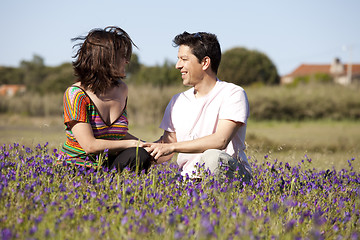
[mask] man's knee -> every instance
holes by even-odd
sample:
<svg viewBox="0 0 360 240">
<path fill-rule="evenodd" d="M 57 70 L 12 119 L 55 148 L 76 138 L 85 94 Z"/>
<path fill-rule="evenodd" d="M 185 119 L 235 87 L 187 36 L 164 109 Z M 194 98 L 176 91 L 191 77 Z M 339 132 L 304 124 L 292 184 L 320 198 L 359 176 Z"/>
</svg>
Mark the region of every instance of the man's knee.
<svg viewBox="0 0 360 240">
<path fill-rule="evenodd" d="M 219 160 L 220 156 L 223 152 L 221 150 L 215 149 L 209 149 L 205 151 L 202 154 L 199 162 L 200 166 L 203 165 L 206 170 L 208 169 L 212 174 L 219 166 Z"/>
<path fill-rule="evenodd" d="M 216 149 L 209 149 L 204 152 L 201 157 L 199 162 L 201 166 L 203 164 L 205 169 L 210 171 L 213 174 L 221 178 L 225 177 L 232 178 L 236 176 L 242 178 L 244 182 L 249 182 L 252 177 L 250 172 L 245 168 L 243 161 L 239 161 L 223 151 Z"/>
</svg>

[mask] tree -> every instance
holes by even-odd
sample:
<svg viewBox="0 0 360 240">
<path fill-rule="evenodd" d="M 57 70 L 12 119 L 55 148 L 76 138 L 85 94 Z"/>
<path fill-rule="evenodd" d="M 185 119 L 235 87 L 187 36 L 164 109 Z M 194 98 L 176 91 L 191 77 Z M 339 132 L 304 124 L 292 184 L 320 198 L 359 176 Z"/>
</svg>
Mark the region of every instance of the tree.
<svg viewBox="0 0 360 240">
<path fill-rule="evenodd" d="M 63 93 L 66 89 L 69 86 L 73 83 L 74 83 L 76 79 L 73 72 L 73 68 L 71 63 L 63 63 L 62 65 L 54 67 L 47 67 L 46 70 L 46 76 L 38 91 L 43 94 L 48 93 Z"/>
<path fill-rule="evenodd" d="M 133 74 L 129 77 L 129 82 L 135 83 L 138 84 L 151 84 L 149 85 L 164 87 L 162 86 L 175 85 L 181 83 L 180 79 L 180 75 L 179 71 L 175 68 L 175 64 L 167 60 L 165 60 L 164 64 L 161 66 L 152 66 L 150 67 L 142 65 L 141 66 L 140 70 Z"/>
<path fill-rule="evenodd" d="M 27 86 L 29 90 L 34 91 L 38 91 L 39 87 L 43 82 L 45 77 L 45 71 L 46 67 L 45 67 L 43 58 L 37 55 L 34 55 L 32 61 L 24 61 L 26 60 L 21 61 L 20 66 L 20 71 L 22 71 L 24 78 L 23 80 L 25 85 Z"/>
<path fill-rule="evenodd" d="M 140 70 L 141 66 L 140 61 L 139 63 L 139 58 L 137 54 L 133 53 L 131 57 L 130 62 L 128 66 L 127 71 L 130 74 L 135 74 Z"/>
<path fill-rule="evenodd" d="M 262 84 L 279 84 L 280 80 L 277 70 L 275 66 L 269 58 L 263 53 L 259 52 L 255 50 L 248 50 L 245 48 L 237 47 L 224 52 L 219 69 L 219 78 L 225 81 L 231 82 L 239 85 Z"/>
<path fill-rule="evenodd" d="M 0 67 L 0 85 L 3 84 L 23 84 L 23 74 L 18 68 L 12 67 Z"/>
</svg>

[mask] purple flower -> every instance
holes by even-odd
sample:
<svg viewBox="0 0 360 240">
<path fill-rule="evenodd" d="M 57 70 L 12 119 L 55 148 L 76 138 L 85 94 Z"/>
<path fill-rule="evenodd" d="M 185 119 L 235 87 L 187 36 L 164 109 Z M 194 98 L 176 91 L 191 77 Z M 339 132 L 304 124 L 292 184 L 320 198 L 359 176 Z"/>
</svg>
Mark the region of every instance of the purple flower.
<svg viewBox="0 0 360 240">
<path fill-rule="evenodd" d="M 45 236 L 47 239 L 50 235 L 50 230 L 47 228 L 45 231 Z"/>
<path fill-rule="evenodd" d="M 351 239 L 354 240 L 358 240 L 360 236 L 359 237 L 359 232 L 358 231 L 354 231 L 351 235 Z"/>
<path fill-rule="evenodd" d="M 289 231 L 292 229 L 293 229 L 297 222 L 295 219 L 291 219 L 286 225 L 286 230 Z"/>
<path fill-rule="evenodd" d="M 97 193 L 93 191 L 91 191 L 90 194 L 91 197 L 94 198 L 97 196 Z"/>
<path fill-rule="evenodd" d="M 279 207 L 278 203 L 274 202 L 276 203 L 272 203 L 272 206 L 271 211 L 276 213 L 279 208 Z"/>
<path fill-rule="evenodd" d="M 176 220 L 174 215 L 172 212 L 169 216 L 169 224 L 171 225 L 175 224 L 175 220 Z"/>
<path fill-rule="evenodd" d="M 70 219 L 74 218 L 74 210 L 75 212 L 74 208 L 70 208 L 63 216 L 65 218 L 70 218 Z"/>
<path fill-rule="evenodd" d="M 35 219 L 35 223 L 38 224 L 42 221 L 43 218 L 42 215 L 40 215 Z"/>
<path fill-rule="evenodd" d="M 337 224 L 335 224 L 333 225 L 333 229 L 335 232 L 339 231 L 339 228 Z"/>
<path fill-rule="evenodd" d="M 34 202 L 38 202 L 41 198 L 40 195 L 36 195 L 38 196 L 35 196 L 33 200 Z"/>
<path fill-rule="evenodd" d="M 5 240 L 12 239 L 13 237 L 13 235 L 10 229 L 6 228 L 4 229 L 2 229 L 1 232 L 1 239 Z"/>
<path fill-rule="evenodd" d="M 174 238 L 177 239 L 182 239 L 184 234 L 180 231 L 176 230 L 174 234 Z"/>
<path fill-rule="evenodd" d="M 318 211 L 316 211 L 313 216 L 313 220 L 315 225 L 321 226 L 322 225 L 326 222 L 325 218 L 322 217 L 322 213 Z"/>
<path fill-rule="evenodd" d="M 126 216 L 124 216 L 121 221 L 121 224 L 124 225 L 128 222 L 128 217 Z"/>
<path fill-rule="evenodd" d="M 37 232 L 37 226 L 35 225 L 31 227 L 29 231 L 30 234 L 32 235 Z"/>
<path fill-rule="evenodd" d="M 208 195 L 205 193 L 203 193 L 200 198 L 202 200 L 204 200 L 208 198 Z"/>
<path fill-rule="evenodd" d="M 158 234 L 160 234 L 164 233 L 165 229 L 161 227 L 157 227 L 157 229 L 156 230 Z"/>
<path fill-rule="evenodd" d="M 148 233 L 149 231 L 148 227 L 144 225 L 140 225 L 139 230 L 140 233 Z"/>
<path fill-rule="evenodd" d="M 209 236 L 213 234 L 214 234 L 214 227 L 211 223 L 208 215 L 203 215 L 201 219 L 202 232 L 205 236 Z"/>
</svg>

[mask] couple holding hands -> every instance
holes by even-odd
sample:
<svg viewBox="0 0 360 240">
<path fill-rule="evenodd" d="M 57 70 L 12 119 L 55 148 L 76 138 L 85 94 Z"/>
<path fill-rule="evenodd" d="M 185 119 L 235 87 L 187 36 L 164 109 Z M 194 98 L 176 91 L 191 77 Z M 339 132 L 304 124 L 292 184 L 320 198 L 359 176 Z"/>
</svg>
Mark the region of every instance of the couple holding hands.
<svg viewBox="0 0 360 240">
<path fill-rule="evenodd" d="M 200 177 L 196 166 L 201 165 L 218 177 L 234 177 L 235 172 L 247 183 L 251 178 L 251 169 L 244 151 L 247 120 L 249 116 L 249 103 L 244 89 L 234 84 L 221 81 L 216 77 L 221 58 L 221 49 L 216 35 L 204 32 L 192 33 L 185 32 L 176 36 L 173 41 L 175 47 L 178 47 L 178 59 L 175 67 L 180 71 L 183 84 L 192 88 L 172 97 L 166 109 L 160 126 L 164 131 L 162 136 L 155 142 L 148 142 L 142 141 L 128 132 L 127 104 L 128 92 L 127 86 L 122 80 L 126 75 L 126 66 L 129 62 L 132 54 L 132 47 L 136 46 L 127 33 L 122 28 L 110 26 L 103 29 L 93 29 L 85 37 L 78 37 L 72 40 L 80 41 L 73 66 L 77 81 L 66 90 L 64 96 L 64 121 L 67 137 L 62 149 L 63 161 L 81 166 L 91 167 L 97 164 L 96 159 L 101 152 L 108 151 L 108 159 L 104 164 L 109 168 L 116 168 L 120 172 L 128 166 L 132 171 L 136 169 L 148 171 L 152 164 L 159 164 L 169 161 L 175 153 L 178 153 L 177 162 L 182 175 L 196 178 Z"/>
</svg>

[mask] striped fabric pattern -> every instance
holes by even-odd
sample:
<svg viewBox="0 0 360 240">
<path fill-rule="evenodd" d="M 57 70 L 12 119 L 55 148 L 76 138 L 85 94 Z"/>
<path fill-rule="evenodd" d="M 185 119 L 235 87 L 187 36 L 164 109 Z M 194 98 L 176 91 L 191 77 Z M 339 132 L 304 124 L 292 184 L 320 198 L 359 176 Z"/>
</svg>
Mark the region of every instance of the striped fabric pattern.
<svg viewBox="0 0 360 240">
<path fill-rule="evenodd" d="M 64 106 L 64 123 L 67 127 L 67 123 L 74 120 L 80 122 L 90 123 L 94 134 L 94 137 L 98 139 L 117 140 L 123 139 L 128 130 L 128 123 L 126 105 L 121 116 L 116 121 L 109 125 L 105 123 L 98 112 L 96 107 L 87 94 L 80 88 L 76 86 L 70 86 L 65 92 L 63 100 Z M 66 127 L 66 140 L 62 148 L 62 151 L 68 163 L 73 163 L 75 160 L 83 165 L 96 164 L 96 155 L 86 155 L 85 151 L 81 147 L 75 138 L 71 130 Z"/>
</svg>

